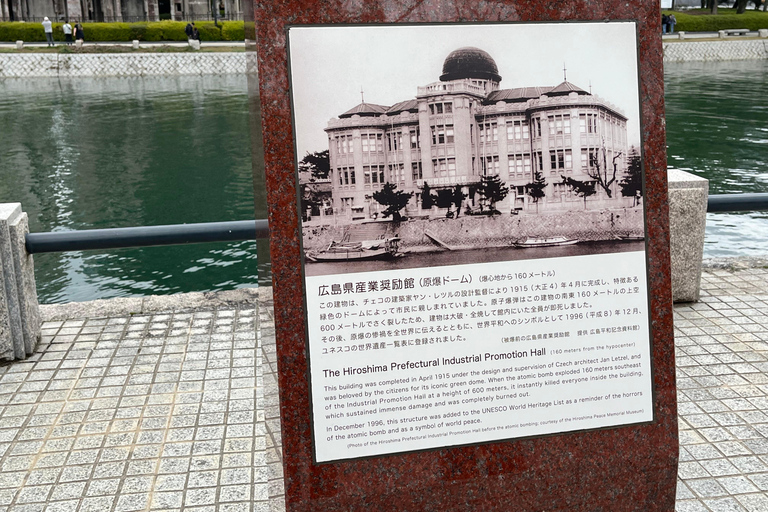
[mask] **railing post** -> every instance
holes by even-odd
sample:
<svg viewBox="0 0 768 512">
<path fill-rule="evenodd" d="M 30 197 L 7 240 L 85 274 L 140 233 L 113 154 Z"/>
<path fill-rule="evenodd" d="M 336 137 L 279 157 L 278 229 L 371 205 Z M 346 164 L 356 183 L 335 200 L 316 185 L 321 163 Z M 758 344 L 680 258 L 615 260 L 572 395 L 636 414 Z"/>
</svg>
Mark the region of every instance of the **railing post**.
<svg viewBox="0 0 768 512">
<path fill-rule="evenodd" d="M 40 318 L 34 274 L 33 258 L 25 250 L 25 237 L 28 232 L 28 216 L 21 209 L 21 203 L 0 203 L 0 287 L 0 358 L 9 359 L 23 359 L 34 352 L 40 337 Z"/>
<path fill-rule="evenodd" d="M 708 195 L 708 180 L 680 170 L 670 169 L 668 175 L 670 234 L 671 277 L 673 302 L 688 302 L 699 301 L 701 275 Z"/>
</svg>

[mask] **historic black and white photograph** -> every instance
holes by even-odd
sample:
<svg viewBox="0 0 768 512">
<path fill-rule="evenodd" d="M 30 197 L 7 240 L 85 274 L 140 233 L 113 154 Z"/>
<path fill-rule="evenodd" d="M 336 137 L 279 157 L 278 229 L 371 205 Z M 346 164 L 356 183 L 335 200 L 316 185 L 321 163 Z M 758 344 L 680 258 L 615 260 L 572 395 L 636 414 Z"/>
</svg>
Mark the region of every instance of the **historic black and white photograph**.
<svg viewBox="0 0 768 512">
<path fill-rule="evenodd" d="M 644 250 L 643 190 L 635 23 L 628 22 L 544 24 L 482 24 L 292 27 L 289 31 L 290 65 L 305 269 L 307 276 Z"/>
</svg>

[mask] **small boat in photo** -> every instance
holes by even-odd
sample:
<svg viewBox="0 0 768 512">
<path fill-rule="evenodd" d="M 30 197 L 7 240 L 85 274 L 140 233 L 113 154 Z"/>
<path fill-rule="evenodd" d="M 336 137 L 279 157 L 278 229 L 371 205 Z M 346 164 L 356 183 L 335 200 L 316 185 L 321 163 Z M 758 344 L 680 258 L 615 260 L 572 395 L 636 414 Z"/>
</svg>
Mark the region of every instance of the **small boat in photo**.
<svg viewBox="0 0 768 512">
<path fill-rule="evenodd" d="M 395 258 L 404 255 L 398 251 L 399 237 L 391 237 L 385 239 L 356 242 L 342 242 L 332 241 L 327 248 L 321 251 L 309 252 L 305 255 L 309 261 L 325 262 L 340 261 L 363 260 L 375 260 Z"/>
<path fill-rule="evenodd" d="M 522 248 L 541 247 L 572 245 L 578 243 L 579 239 L 570 239 L 563 236 L 556 236 L 552 237 L 540 237 L 536 238 L 528 237 L 525 241 L 512 243 L 513 246 Z"/>
<path fill-rule="evenodd" d="M 399 250 L 400 238 L 390 230 L 391 222 L 371 222 L 348 226 L 341 240 L 332 240 L 326 248 L 307 252 L 306 257 L 307 261 L 320 262 L 346 261 L 359 260 L 379 260 L 397 257 L 404 255 Z"/>
<path fill-rule="evenodd" d="M 633 235 L 630 234 L 626 235 L 617 235 L 615 236 L 616 240 L 627 241 L 640 241 L 645 240 L 645 237 L 641 235 Z"/>
</svg>

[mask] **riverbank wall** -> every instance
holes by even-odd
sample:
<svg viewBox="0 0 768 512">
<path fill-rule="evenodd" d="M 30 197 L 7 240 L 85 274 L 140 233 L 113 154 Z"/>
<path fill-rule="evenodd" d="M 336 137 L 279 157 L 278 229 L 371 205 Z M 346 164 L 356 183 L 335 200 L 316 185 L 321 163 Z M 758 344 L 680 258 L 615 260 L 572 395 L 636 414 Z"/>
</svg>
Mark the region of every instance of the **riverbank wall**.
<svg viewBox="0 0 768 512">
<path fill-rule="evenodd" d="M 95 54 L 21 53 L 0 53 L 0 78 L 51 77 L 67 78 L 72 77 L 153 76 L 204 75 L 238 74 L 256 72 L 255 59 L 248 59 L 248 53 L 238 52 L 221 52 L 209 53 L 195 52 L 191 53 L 129 53 Z M 709 61 L 763 59 L 768 59 L 768 40 L 764 39 L 696 41 L 663 42 L 664 62 Z"/>
<path fill-rule="evenodd" d="M 642 237 L 645 231 L 642 208 L 623 208 L 607 210 L 581 210 L 562 212 L 550 212 L 530 215 L 462 216 L 458 218 L 414 219 L 399 223 L 390 222 L 389 235 L 401 238 L 400 249 L 412 251 L 423 251 L 439 249 L 438 241 L 452 248 L 461 249 L 491 247 L 502 247 L 531 238 L 562 236 L 587 241 L 611 240 L 620 237 Z M 304 228 L 303 244 L 306 251 L 317 251 L 325 249 L 333 241 L 342 239 L 346 226 L 340 225 L 323 225 Z"/>
<path fill-rule="evenodd" d="M 243 74 L 249 71 L 248 60 L 244 52 L 195 52 L 193 53 L 118 53 L 112 54 L 0 53 L 0 78 L 55 77 L 63 78 L 80 77 L 114 77 L 201 75 Z"/>
<path fill-rule="evenodd" d="M 749 40 L 697 41 L 664 42 L 663 47 L 665 64 L 668 63 L 698 61 L 723 61 L 746 60 L 759 60 L 768 59 L 768 39 L 753 39 Z"/>
</svg>

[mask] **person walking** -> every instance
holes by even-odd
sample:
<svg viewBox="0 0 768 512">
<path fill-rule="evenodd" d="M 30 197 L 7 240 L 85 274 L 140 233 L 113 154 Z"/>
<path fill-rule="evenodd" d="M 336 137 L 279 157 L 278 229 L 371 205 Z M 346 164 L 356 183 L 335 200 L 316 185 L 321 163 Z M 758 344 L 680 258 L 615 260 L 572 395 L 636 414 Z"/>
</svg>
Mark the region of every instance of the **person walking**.
<svg viewBox="0 0 768 512">
<path fill-rule="evenodd" d="M 67 22 L 69 21 L 65 21 L 64 25 L 62 27 L 63 32 L 65 36 L 65 41 L 67 45 L 71 45 L 73 41 L 72 32 L 72 26 Z"/>
<path fill-rule="evenodd" d="M 78 22 L 75 25 L 74 30 L 75 40 L 84 41 L 84 33 L 82 25 Z"/>
<path fill-rule="evenodd" d="M 193 36 L 194 28 L 194 23 L 191 23 L 191 22 L 186 25 L 185 30 L 188 40 L 192 40 Z"/>
<path fill-rule="evenodd" d="M 52 31 L 52 24 L 48 17 L 44 17 L 42 24 L 44 29 L 46 39 L 49 47 L 54 46 Z"/>
<path fill-rule="evenodd" d="M 191 39 L 200 42 L 200 35 L 198 30 L 197 27 L 193 27 L 193 31 L 192 34 Z"/>
<path fill-rule="evenodd" d="M 668 17 L 668 25 L 669 29 L 668 33 L 672 34 L 673 33 L 674 33 L 676 22 L 677 24 L 674 14 L 670 14 Z"/>
</svg>

